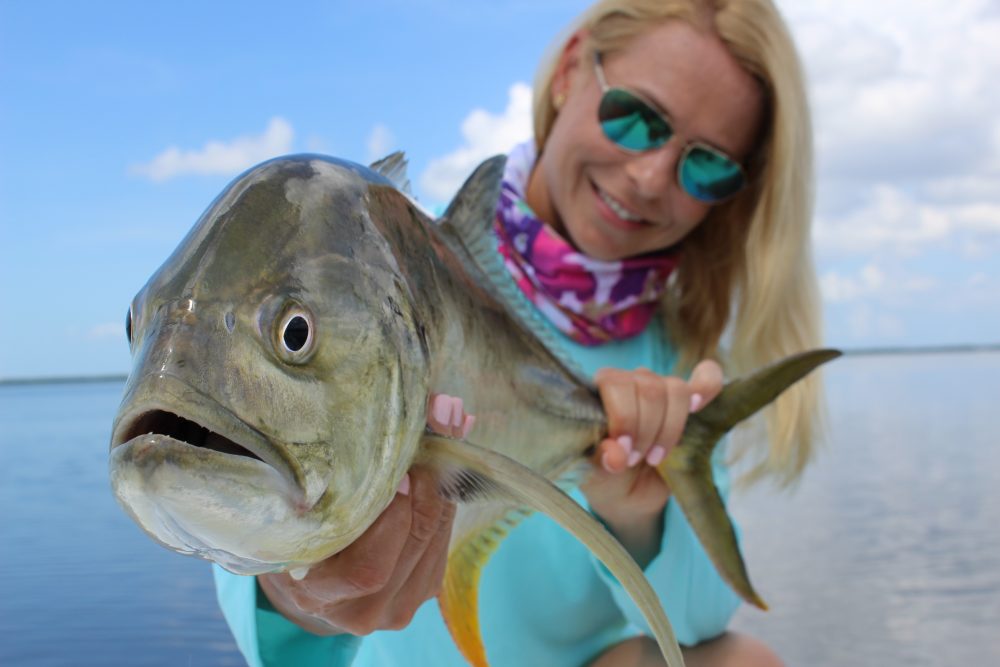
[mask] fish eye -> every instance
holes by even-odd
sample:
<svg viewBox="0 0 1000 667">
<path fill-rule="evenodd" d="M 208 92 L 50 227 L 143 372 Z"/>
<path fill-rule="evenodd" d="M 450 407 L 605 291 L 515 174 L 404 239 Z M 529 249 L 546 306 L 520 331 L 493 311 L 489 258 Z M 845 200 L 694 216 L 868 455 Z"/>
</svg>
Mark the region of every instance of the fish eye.
<svg viewBox="0 0 1000 667">
<path fill-rule="evenodd" d="M 281 319 L 278 329 L 278 353 L 286 361 L 293 363 L 304 363 L 312 351 L 314 338 L 314 323 L 311 313 L 300 307 L 295 307 L 288 310 Z"/>
<path fill-rule="evenodd" d="M 310 332 L 308 321 L 300 315 L 295 315 L 285 323 L 282 340 L 284 344 L 285 349 L 291 352 L 298 352 L 305 346 L 308 341 Z"/>
</svg>

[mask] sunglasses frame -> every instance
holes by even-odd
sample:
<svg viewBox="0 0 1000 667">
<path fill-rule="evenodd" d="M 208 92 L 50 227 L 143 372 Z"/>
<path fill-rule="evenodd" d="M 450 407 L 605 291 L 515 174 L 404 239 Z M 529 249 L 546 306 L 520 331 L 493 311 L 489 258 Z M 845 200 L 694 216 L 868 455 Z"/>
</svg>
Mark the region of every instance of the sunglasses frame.
<svg viewBox="0 0 1000 667">
<path fill-rule="evenodd" d="M 676 172 L 677 182 L 680 188 L 687 194 L 698 201 L 709 204 L 716 204 L 721 203 L 735 196 L 746 187 L 748 180 L 748 174 L 742 164 L 724 152 L 703 142 L 697 141 L 690 141 L 685 145 L 677 161 Z M 742 183 L 740 187 L 732 193 L 718 199 L 706 199 L 693 194 L 685 188 L 681 175 L 681 168 L 694 149 L 700 149 L 726 160 L 737 167 L 741 176 Z M 669 142 L 676 134 L 668 115 L 663 112 L 639 93 L 622 86 L 612 86 L 608 84 L 601 62 L 601 52 L 594 52 L 594 59 L 595 74 L 601 90 L 601 99 L 602 103 L 607 94 L 613 91 L 620 91 L 636 99 L 658 118 L 669 129 L 669 134 L 663 142 L 643 149 L 633 149 L 616 142 L 605 134 L 606 138 L 617 147 L 630 154 L 638 154 L 659 148 Z"/>
</svg>

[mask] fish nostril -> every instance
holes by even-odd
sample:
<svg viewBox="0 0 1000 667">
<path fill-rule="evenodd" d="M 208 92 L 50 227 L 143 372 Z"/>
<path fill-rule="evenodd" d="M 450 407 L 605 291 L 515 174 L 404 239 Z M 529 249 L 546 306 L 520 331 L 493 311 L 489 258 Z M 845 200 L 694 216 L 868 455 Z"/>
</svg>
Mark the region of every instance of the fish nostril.
<svg viewBox="0 0 1000 667">
<path fill-rule="evenodd" d="M 231 333 L 234 331 L 235 325 L 235 315 L 231 312 L 226 312 L 224 316 L 224 323 L 227 330 Z"/>
</svg>

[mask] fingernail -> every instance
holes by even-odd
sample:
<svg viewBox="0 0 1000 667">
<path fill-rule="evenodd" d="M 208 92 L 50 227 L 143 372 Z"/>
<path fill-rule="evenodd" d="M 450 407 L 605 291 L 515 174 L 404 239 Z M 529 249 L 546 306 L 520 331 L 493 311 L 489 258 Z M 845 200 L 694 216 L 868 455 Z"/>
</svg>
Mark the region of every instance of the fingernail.
<svg viewBox="0 0 1000 667">
<path fill-rule="evenodd" d="M 609 452 L 605 451 L 601 458 L 601 462 L 602 466 L 606 472 L 611 473 L 616 472 L 610 467 L 609 462 Z"/>
<path fill-rule="evenodd" d="M 457 397 L 452 399 L 451 416 L 451 425 L 457 427 L 461 426 L 463 415 L 463 402 L 461 398 Z"/>
<path fill-rule="evenodd" d="M 399 484 L 397 491 L 400 495 L 408 496 L 410 492 L 410 478 L 408 472 L 403 478 Z"/>
<path fill-rule="evenodd" d="M 696 412 L 703 402 L 703 398 L 700 394 L 696 393 L 691 396 L 690 407 L 690 412 Z"/>
<path fill-rule="evenodd" d="M 462 439 L 466 438 L 471 431 L 476 419 L 475 416 L 469 415 L 466 419 L 462 427 Z"/>
<path fill-rule="evenodd" d="M 450 420 L 451 407 L 449 402 L 445 396 L 439 396 L 435 398 L 432 410 L 434 418 L 439 424 L 448 424 Z"/>
<path fill-rule="evenodd" d="M 655 445 L 651 450 L 648 455 L 646 460 L 649 465 L 654 466 L 658 466 L 663 460 L 666 454 L 665 448 L 659 445 Z"/>
<path fill-rule="evenodd" d="M 626 455 L 629 455 L 632 451 L 633 445 L 633 441 L 630 435 L 620 435 L 616 440 L 619 444 L 624 450 Z"/>
<path fill-rule="evenodd" d="M 642 457 L 642 453 L 639 451 L 632 451 L 628 457 L 628 467 L 634 467 L 641 461 Z"/>
</svg>

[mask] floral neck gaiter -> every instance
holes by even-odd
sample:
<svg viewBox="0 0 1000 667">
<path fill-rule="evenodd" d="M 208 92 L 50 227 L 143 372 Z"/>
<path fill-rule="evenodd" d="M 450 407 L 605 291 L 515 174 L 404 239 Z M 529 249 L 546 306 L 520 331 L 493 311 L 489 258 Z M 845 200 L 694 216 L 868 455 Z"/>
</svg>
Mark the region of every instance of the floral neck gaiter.
<svg viewBox="0 0 1000 667">
<path fill-rule="evenodd" d="M 547 224 L 536 218 L 523 199 L 535 157 L 534 144 L 528 141 L 511 151 L 506 164 L 497 211 L 495 229 L 506 267 L 529 300 L 561 331 L 580 344 L 593 346 L 638 335 L 653 317 L 668 279 L 679 258 L 676 252 L 667 251 L 657 254 L 615 261 L 596 260 L 581 254 Z"/>
</svg>

